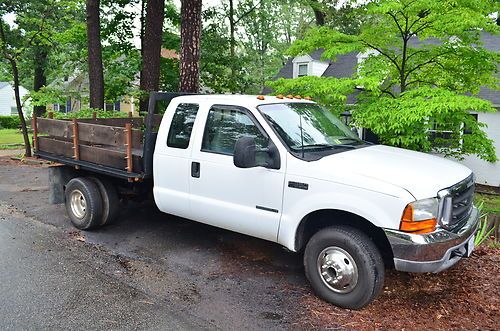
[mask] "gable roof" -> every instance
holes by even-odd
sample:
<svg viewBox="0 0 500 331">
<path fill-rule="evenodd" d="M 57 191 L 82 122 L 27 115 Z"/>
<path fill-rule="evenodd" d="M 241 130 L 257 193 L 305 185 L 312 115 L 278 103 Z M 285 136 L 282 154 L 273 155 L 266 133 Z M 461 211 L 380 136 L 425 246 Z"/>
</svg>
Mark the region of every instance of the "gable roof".
<svg viewBox="0 0 500 331">
<path fill-rule="evenodd" d="M 358 52 L 353 52 L 346 54 L 337 56 L 336 61 L 328 60 L 322 60 L 321 57 L 324 49 L 319 49 L 309 54 L 313 60 L 327 62 L 329 65 L 322 75 L 322 77 L 335 77 L 337 78 L 350 77 L 354 74 L 357 63 L 357 58 Z M 493 52 L 500 52 L 500 35 L 493 35 L 487 32 L 483 32 L 481 35 L 482 46 L 486 49 Z M 493 90 L 485 87 L 478 92 L 478 97 L 491 101 L 496 106 L 500 106 L 500 91 Z M 293 78 L 293 58 L 290 58 L 278 72 L 274 79 L 283 78 Z M 414 48 L 422 44 L 437 44 L 441 42 L 437 39 L 433 38 L 422 41 L 413 38 L 410 42 Z M 263 91 L 264 94 L 269 94 L 273 90 L 267 87 Z M 354 100 L 352 96 L 348 96 L 348 103 Z"/>
</svg>

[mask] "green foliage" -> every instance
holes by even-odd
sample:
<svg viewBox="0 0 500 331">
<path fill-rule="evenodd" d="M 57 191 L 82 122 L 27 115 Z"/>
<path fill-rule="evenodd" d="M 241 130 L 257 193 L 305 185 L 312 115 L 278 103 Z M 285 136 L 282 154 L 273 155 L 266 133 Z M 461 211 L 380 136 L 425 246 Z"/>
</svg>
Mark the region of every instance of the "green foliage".
<svg viewBox="0 0 500 331">
<path fill-rule="evenodd" d="M 57 103 L 62 104 L 66 102 L 67 97 L 62 90 L 51 87 L 44 86 L 38 91 L 31 91 L 25 96 L 25 100 L 29 99 L 32 105 L 37 106 L 45 106 L 51 104 Z"/>
<path fill-rule="evenodd" d="M 474 242 L 474 246 L 479 246 L 486 241 L 495 230 L 495 224 L 492 224 L 494 225 L 490 227 L 490 223 L 488 219 L 489 217 L 488 213 L 483 213 L 483 205 L 482 203 L 478 205 L 479 212 L 482 214 L 480 216 L 478 229 L 475 235 Z"/>
<path fill-rule="evenodd" d="M 468 112 L 472 110 L 484 112 L 495 111 L 489 102 L 474 97 L 483 85 L 499 90 L 499 80 L 496 74 L 500 55 L 483 48 L 480 41 L 481 33 L 499 33 L 499 28 L 489 15 L 497 8 L 492 0 L 445 0 L 441 1 L 421 0 L 382 0 L 370 2 L 358 9 L 366 14 L 358 34 L 348 34 L 325 27 L 310 30 L 303 40 L 296 41 L 288 50 L 288 54 L 293 56 L 324 48 L 323 58 L 335 61 L 337 55 L 358 52 L 367 56 L 350 78 L 298 78 L 293 81 L 279 80 L 268 84 L 279 93 L 294 93 L 313 96 L 322 103 L 329 105 L 335 100 L 346 100 L 347 95 L 359 92 L 352 115 L 356 125 L 371 129 L 386 144 L 422 151 L 438 151 L 449 156 L 459 157 L 470 154 L 474 154 L 485 160 L 493 162 L 497 160 L 492 142 L 481 129 L 486 125 L 474 121 Z M 443 140 L 441 132 L 450 130 L 451 134 Z M 428 133 L 437 129 L 438 135 Z"/>
<path fill-rule="evenodd" d="M 476 193 L 475 196 L 475 204 L 478 205 L 482 205 L 482 210 L 484 213 L 500 215 L 500 195 L 492 194 L 484 194 Z"/>
<path fill-rule="evenodd" d="M 76 112 L 63 113 L 59 112 L 54 112 L 53 115 L 55 119 L 61 119 L 84 118 L 92 118 L 95 111 L 97 118 L 121 118 L 129 116 L 126 112 L 110 111 L 99 109 L 86 108 Z"/>
<path fill-rule="evenodd" d="M 20 119 L 17 115 L 13 115 L 11 116 L 0 116 L 0 129 L 18 129 L 20 126 Z"/>
</svg>

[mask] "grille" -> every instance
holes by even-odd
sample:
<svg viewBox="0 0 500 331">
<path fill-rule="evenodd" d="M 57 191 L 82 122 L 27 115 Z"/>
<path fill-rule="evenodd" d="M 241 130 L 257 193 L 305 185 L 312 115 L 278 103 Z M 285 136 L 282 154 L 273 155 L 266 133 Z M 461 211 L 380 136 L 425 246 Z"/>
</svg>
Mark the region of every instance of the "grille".
<svg viewBox="0 0 500 331">
<path fill-rule="evenodd" d="M 463 181 L 453 186 L 450 190 L 452 201 L 452 207 L 451 218 L 447 226 L 451 229 L 455 229 L 461 227 L 466 222 L 472 211 L 473 207 L 473 198 L 475 187 L 473 176 L 472 175 Z"/>
</svg>

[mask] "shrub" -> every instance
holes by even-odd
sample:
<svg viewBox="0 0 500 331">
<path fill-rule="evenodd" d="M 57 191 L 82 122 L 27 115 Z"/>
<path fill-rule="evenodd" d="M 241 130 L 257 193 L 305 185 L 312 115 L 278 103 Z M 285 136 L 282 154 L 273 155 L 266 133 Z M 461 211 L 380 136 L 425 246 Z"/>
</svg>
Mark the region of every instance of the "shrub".
<svg viewBox="0 0 500 331">
<path fill-rule="evenodd" d="M 13 115 L 9 116 L 0 116 L 0 128 L 9 129 L 15 129 L 19 128 L 20 124 L 20 120 L 18 116 L 16 115 Z"/>
</svg>

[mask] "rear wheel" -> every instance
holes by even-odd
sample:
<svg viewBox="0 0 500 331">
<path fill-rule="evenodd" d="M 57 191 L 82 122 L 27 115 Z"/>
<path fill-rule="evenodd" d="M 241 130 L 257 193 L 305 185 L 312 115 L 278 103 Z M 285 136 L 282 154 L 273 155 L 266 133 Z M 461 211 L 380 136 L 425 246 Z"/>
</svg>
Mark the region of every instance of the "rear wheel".
<svg viewBox="0 0 500 331">
<path fill-rule="evenodd" d="M 65 200 L 67 213 L 73 225 L 79 229 L 84 230 L 88 230 L 97 227 L 101 224 L 103 207 L 102 198 L 97 184 L 91 179 L 83 177 L 70 179 L 65 189 Z"/>
<path fill-rule="evenodd" d="M 109 224 L 115 219 L 119 211 L 119 197 L 116 189 L 112 182 L 104 178 L 89 177 L 98 186 L 100 194 L 102 198 L 102 206 L 103 208 L 102 213 L 102 217 L 100 225 L 104 225 Z"/>
<path fill-rule="evenodd" d="M 332 304 L 345 308 L 358 309 L 365 307 L 378 295 L 383 285 L 384 277 L 384 264 L 378 249 L 368 236 L 355 228 L 344 226 L 334 226 L 320 230 L 310 239 L 305 249 L 304 262 L 306 275 L 317 295 Z"/>
</svg>

